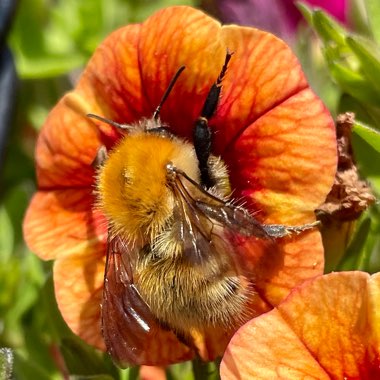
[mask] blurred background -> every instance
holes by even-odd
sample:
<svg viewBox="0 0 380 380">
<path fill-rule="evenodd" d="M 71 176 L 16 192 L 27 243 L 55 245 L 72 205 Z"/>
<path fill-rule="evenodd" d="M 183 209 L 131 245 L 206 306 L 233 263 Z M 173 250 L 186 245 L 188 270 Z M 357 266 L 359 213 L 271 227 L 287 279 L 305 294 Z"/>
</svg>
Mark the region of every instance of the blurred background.
<svg viewBox="0 0 380 380">
<path fill-rule="evenodd" d="M 0 347 L 9 347 L 11 351 L 0 349 L 0 378 L 31 379 L 134 379 L 138 377 L 138 369 L 117 370 L 108 358 L 92 349 L 71 333 L 61 318 L 55 303 L 51 275 L 51 263 L 41 261 L 26 248 L 22 235 L 22 220 L 30 198 L 36 189 L 33 154 L 37 135 L 49 111 L 63 94 L 74 86 L 81 71 L 94 50 L 109 33 L 122 25 L 142 21 L 158 9 L 173 5 L 189 5 L 201 8 L 223 22 L 254 26 L 273 32 L 288 42 L 300 60 L 312 87 L 323 100 L 335 118 L 341 112 L 351 111 L 356 113 L 352 141 L 357 164 L 362 178 L 370 184 L 375 195 L 379 194 L 380 186 L 380 118 L 380 2 L 376 0 L 311 0 L 297 6 L 293 0 L 207 0 L 201 1 L 139 0 L 0 0 Z M 329 232 L 324 235 L 326 247 L 326 271 L 359 269 L 374 273 L 380 270 L 380 214 L 377 202 L 356 221 L 340 219 L 333 221 Z M 198 363 L 186 363 L 174 366 L 167 370 L 169 379 L 219 378 L 214 365 L 203 366 Z"/>
</svg>

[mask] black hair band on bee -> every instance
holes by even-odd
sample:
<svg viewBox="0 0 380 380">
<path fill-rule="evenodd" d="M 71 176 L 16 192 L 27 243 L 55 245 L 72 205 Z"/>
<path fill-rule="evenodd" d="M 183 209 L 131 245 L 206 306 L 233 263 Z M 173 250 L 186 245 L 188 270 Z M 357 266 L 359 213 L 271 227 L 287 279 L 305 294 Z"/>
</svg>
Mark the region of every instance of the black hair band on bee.
<svg viewBox="0 0 380 380">
<path fill-rule="evenodd" d="M 220 96 L 222 86 L 222 82 L 225 76 L 229 62 L 233 54 L 227 49 L 225 60 L 219 75 L 217 79 L 210 89 L 202 109 L 200 117 L 197 120 L 193 132 L 193 141 L 196 154 L 198 159 L 201 178 L 201 184 L 206 188 L 210 188 L 215 185 L 215 180 L 211 177 L 208 162 L 209 157 L 211 152 L 212 134 L 207 121 L 213 116 L 216 110 Z"/>
</svg>

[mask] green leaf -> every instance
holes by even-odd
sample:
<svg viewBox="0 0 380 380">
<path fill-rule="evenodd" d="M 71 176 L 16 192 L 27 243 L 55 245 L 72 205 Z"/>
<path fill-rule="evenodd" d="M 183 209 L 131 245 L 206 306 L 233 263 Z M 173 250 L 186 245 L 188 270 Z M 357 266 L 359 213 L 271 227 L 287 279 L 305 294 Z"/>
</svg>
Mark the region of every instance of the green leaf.
<svg viewBox="0 0 380 380">
<path fill-rule="evenodd" d="M 377 107 L 380 103 L 380 92 L 376 91 L 368 82 L 363 76 L 347 67 L 341 64 L 336 62 L 329 63 L 329 68 L 333 77 L 340 86 L 345 91 L 355 98 L 359 100 L 365 104 L 369 104 Z"/>
<path fill-rule="evenodd" d="M 337 270 L 342 271 L 355 270 L 362 269 L 360 263 L 362 264 L 366 259 L 366 250 L 364 249 L 366 241 L 370 231 L 371 223 L 371 219 L 367 216 L 360 224 L 358 229 L 347 250 L 345 254 L 338 266 Z"/>
<path fill-rule="evenodd" d="M 194 379 L 197 380 L 220 380 L 219 369 L 219 364 L 215 362 L 209 362 L 205 363 L 199 359 L 194 359 L 192 362 L 193 367 Z"/>
<path fill-rule="evenodd" d="M 353 112 L 355 115 L 355 119 L 366 124 L 371 125 L 380 130 L 380 109 L 370 105 L 362 103 L 352 96 L 346 93 L 340 97 L 338 108 L 338 113 Z"/>
<path fill-rule="evenodd" d="M 376 151 L 380 154 L 380 132 L 364 124 L 359 122 L 355 122 L 354 128 L 353 131 L 357 134 L 365 141 Z"/>
<path fill-rule="evenodd" d="M 0 265 L 4 265 L 4 263 L 8 261 L 13 251 L 14 239 L 13 227 L 9 216 L 6 209 L 4 207 L 0 207 L 0 261 Z"/>
<path fill-rule="evenodd" d="M 61 56 L 42 54 L 41 57 L 35 58 L 29 57 L 25 55 L 19 55 L 17 62 L 17 66 L 18 72 L 21 78 L 25 79 L 52 78 L 61 75 L 78 68 L 84 65 L 86 59 L 82 54 L 69 53 Z"/>
<path fill-rule="evenodd" d="M 175 364 L 170 366 L 166 369 L 167 379 L 170 380 L 194 380 L 195 378 L 194 376 L 192 363 L 191 361 L 187 361 L 187 362 Z"/>
<path fill-rule="evenodd" d="M 380 76 L 380 52 L 378 47 L 370 41 L 361 37 L 357 36 L 351 36 L 346 39 L 347 43 L 359 60 L 361 64 L 361 68 L 363 73 L 367 79 L 369 83 L 372 83 L 380 92 L 380 84 L 379 80 Z"/>
<path fill-rule="evenodd" d="M 347 34 L 347 30 L 340 24 L 321 10 L 317 10 L 313 12 L 313 25 L 319 35 L 325 44 L 329 44 L 333 42 L 339 46 L 345 46 L 346 44 L 345 38 Z"/>
<path fill-rule="evenodd" d="M 72 375 L 70 376 L 70 380 L 114 380 L 114 378 L 112 376 L 103 374 L 98 374 L 100 375 L 92 375 L 88 376 L 78 375 Z"/>
<path fill-rule="evenodd" d="M 380 42 L 380 4 L 379 0 L 365 0 L 367 10 L 368 22 L 369 25 L 374 38 L 379 44 Z"/>
<path fill-rule="evenodd" d="M 65 359 L 65 362 L 71 374 L 85 376 L 90 376 L 107 373 L 108 371 L 104 366 L 103 356 L 93 348 L 86 344 L 80 339 L 78 337 L 72 336 L 73 337 L 63 338 L 61 342 L 61 351 Z"/>
<path fill-rule="evenodd" d="M 16 380 L 28 380 L 32 379 L 45 380 L 57 380 L 61 378 L 61 376 L 54 376 L 46 371 L 40 364 L 33 361 L 27 359 L 16 351 L 14 363 L 14 372 Z"/>
<path fill-rule="evenodd" d="M 378 206 L 374 205 L 364 213 L 360 219 L 354 236 L 346 252 L 346 254 L 340 262 L 338 270 L 360 270 L 372 273 L 377 273 L 380 269 L 380 260 L 379 256 L 380 240 L 380 211 Z"/>
<path fill-rule="evenodd" d="M 355 132 L 353 135 L 352 142 L 356 159 L 357 159 L 357 165 L 362 176 L 368 180 L 377 193 L 380 193 L 380 182 L 379 159 L 379 155 L 378 151 L 358 134 Z"/>
<path fill-rule="evenodd" d="M 313 12 L 311 8 L 302 2 L 300 1 L 296 1 L 295 4 L 296 6 L 299 10 L 310 26 L 313 26 Z"/>
<path fill-rule="evenodd" d="M 370 29 L 370 24 L 369 26 L 367 11 L 364 3 L 368 0 L 351 0 L 348 2 L 346 2 L 346 8 L 348 8 L 348 13 L 347 18 L 349 21 L 350 29 L 364 36 L 373 37 L 373 34 Z"/>
</svg>

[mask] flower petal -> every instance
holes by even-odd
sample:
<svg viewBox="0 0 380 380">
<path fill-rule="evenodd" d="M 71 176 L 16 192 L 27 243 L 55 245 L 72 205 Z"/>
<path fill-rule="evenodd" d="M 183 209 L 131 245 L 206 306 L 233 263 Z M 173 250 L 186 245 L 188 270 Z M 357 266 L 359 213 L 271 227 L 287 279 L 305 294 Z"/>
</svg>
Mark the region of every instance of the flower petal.
<svg viewBox="0 0 380 380">
<path fill-rule="evenodd" d="M 303 379 L 328 380 L 330 378 L 304 346 L 297 336 L 286 323 L 278 310 L 274 310 L 266 314 L 249 322 L 238 331 L 230 343 L 224 355 L 220 370 L 221 380 L 244 379 L 266 379 L 270 380 L 277 379 L 286 379 L 299 380 Z"/>
<path fill-rule="evenodd" d="M 318 277 L 305 283 L 291 293 L 289 297 L 274 310 L 249 322 L 239 330 L 232 340 L 224 357 L 221 369 L 222 379 L 246 378 L 254 371 L 265 374 L 262 378 L 281 378 L 279 370 L 303 369 L 300 373 L 296 372 L 287 378 L 297 379 L 309 376 L 313 378 L 327 378 L 318 370 L 317 362 L 330 378 L 378 378 L 380 374 L 379 367 L 379 341 L 376 310 L 380 307 L 380 278 L 378 274 L 371 278 L 366 272 L 340 272 Z M 298 349 L 301 360 L 293 354 Z M 255 350 L 250 349 L 251 342 L 255 342 Z M 250 363 L 248 367 L 245 363 Z"/>
<path fill-rule="evenodd" d="M 221 27 L 219 23 L 202 12 L 188 7 L 171 7 L 159 11 L 147 20 L 142 26 L 139 48 L 139 57 L 141 68 L 141 74 L 146 97 L 149 101 L 151 107 L 150 116 L 159 103 L 170 80 L 178 69 L 185 64 L 186 69 L 178 80 L 161 111 L 161 118 L 174 132 L 183 137 L 191 138 L 194 122 L 200 115 L 202 107 L 211 86 L 217 78 L 224 62 L 226 49 L 220 38 Z"/>
<path fill-rule="evenodd" d="M 91 113 L 126 122 L 131 122 L 141 118 L 143 94 L 139 72 L 136 47 L 139 29 L 139 25 L 132 25 L 124 28 L 112 34 L 98 49 L 90 61 L 79 82 L 76 90 L 66 95 L 53 109 L 43 127 L 37 143 L 36 156 L 38 184 L 40 188 L 54 188 L 88 186 L 93 184 L 94 171 L 92 164 L 101 145 L 112 146 L 119 135 L 110 126 L 96 122 L 85 115 Z"/>
<path fill-rule="evenodd" d="M 319 277 L 302 287 L 297 291 L 290 295 L 286 302 L 280 305 L 278 309 L 293 330 L 301 339 L 307 348 L 331 376 L 337 378 L 355 378 L 364 375 L 365 368 L 360 367 L 366 360 L 366 348 L 368 329 L 366 318 L 367 296 L 369 275 L 361 272 L 341 272 Z"/>
<path fill-rule="evenodd" d="M 44 260 L 48 260 L 82 250 L 85 251 L 88 245 L 96 244 L 100 240 L 106 240 L 106 222 L 103 216 L 92 209 L 94 200 L 91 188 L 83 189 L 72 189 L 49 191 L 40 191 L 35 194 L 28 209 L 23 223 L 24 237 L 30 249 L 37 254 Z"/>
<path fill-rule="evenodd" d="M 310 90 L 306 89 L 288 99 L 264 115 L 246 129 L 229 149 L 227 161 L 231 172 L 231 181 L 238 190 L 237 195 L 249 199 L 256 209 L 260 211 L 256 216 L 266 222 L 295 224 L 313 220 L 312 212 L 323 202 L 333 183 L 337 161 L 335 132 L 333 122 L 322 103 Z"/>
<path fill-rule="evenodd" d="M 105 345 L 101 333 L 101 306 L 104 280 L 105 258 L 104 253 L 106 248 L 104 243 L 98 241 L 96 245 L 88 245 L 84 250 L 81 246 L 77 253 L 73 252 L 71 255 L 58 258 L 54 264 L 54 281 L 56 297 L 59 309 L 64 319 L 72 331 L 88 343 L 104 351 Z M 141 363 L 166 365 L 191 359 L 193 354 L 188 347 L 179 342 L 173 332 L 160 329 L 152 340 L 146 343 L 147 347 L 145 354 L 141 359 Z"/>
<path fill-rule="evenodd" d="M 115 121 L 128 124 L 137 121 L 150 112 L 152 112 L 147 105 L 141 79 L 138 46 L 140 38 L 141 25 L 129 25 L 114 32 L 98 47 L 88 64 L 81 77 L 75 92 L 76 96 L 89 102 L 94 108 L 88 111 L 108 118 Z"/>
<path fill-rule="evenodd" d="M 289 294 L 292 289 L 308 279 L 322 274 L 324 265 L 323 248 L 321 237 L 318 230 L 304 232 L 300 235 L 287 238 L 279 239 L 275 243 L 248 240 L 241 246 L 238 249 L 244 259 L 245 268 L 248 273 L 252 273 L 255 289 L 259 296 L 269 304 L 273 306 L 277 305 Z"/>
<path fill-rule="evenodd" d="M 165 380 L 167 379 L 165 369 L 164 367 L 152 366 L 145 366 L 145 365 L 140 367 L 139 374 L 139 379 L 142 380 Z"/>
<path fill-rule="evenodd" d="M 219 327 L 214 328 L 210 327 L 199 331 L 193 330 L 191 333 L 198 354 L 203 361 L 213 361 L 222 356 L 225 351 L 228 344 L 236 331 L 236 328 L 228 329 L 222 329 Z M 270 310 L 271 306 L 267 303 L 257 294 L 251 301 L 245 312 L 249 318 L 253 318 Z"/>
<path fill-rule="evenodd" d="M 222 38 L 224 45 L 234 52 L 229 68 L 223 83 L 222 94 L 217 113 L 210 124 L 217 126 L 215 134 L 215 141 L 216 151 L 222 154 L 227 152 L 229 148 L 244 130 L 248 126 L 271 110 L 298 93 L 308 87 L 304 74 L 296 57 L 285 43 L 271 34 L 257 29 L 232 26 L 223 26 L 222 31 Z M 307 108 L 299 109 L 299 115 L 303 113 Z"/>
<path fill-rule="evenodd" d="M 375 375 L 379 376 L 380 370 L 380 273 L 376 273 L 369 278 L 368 285 L 368 317 L 369 329 L 368 357 L 371 364 L 369 368 L 369 373 L 374 376 L 370 377 L 375 379 Z"/>
<path fill-rule="evenodd" d="M 89 245 L 84 249 L 81 247 L 70 255 L 61 257 L 54 262 L 54 282 L 56 299 L 60 311 L 64 319 L 73 332 L 78 335 L 89 344 L 105 351 L 105 347 L 101 333 L 101 327 L 100 306 L 102 299 L 102 294 L 104 278 L 105 258 L 104 252 L 106 248 L 104 243 L 98 242 L 95 244 Z"/>
<path fill-rule="evenodd" d="M 55 189 L 67 187 L 85 187 L 89 186 L 93 183 L 94 171 L 92 163 L 101 144 L 99 133 L 90 120 L 79 114 L 65 103 L 64 97 L 54 108 L 50 113 L 47 120 L 44 125 L 38 139 L 36 149 L 36 165 L 38 184 L 40 189 Z"/>
</svg>

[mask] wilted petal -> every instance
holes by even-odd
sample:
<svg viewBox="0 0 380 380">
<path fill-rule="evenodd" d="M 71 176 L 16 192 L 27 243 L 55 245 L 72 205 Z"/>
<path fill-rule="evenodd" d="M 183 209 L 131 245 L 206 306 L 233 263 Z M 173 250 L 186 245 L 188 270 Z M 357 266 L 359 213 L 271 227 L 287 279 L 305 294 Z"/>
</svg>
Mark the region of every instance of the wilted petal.
<svg viewBox="0 0 380 380">
<path fill-rule="evenodd" d="M 376 312 L 380 306 L 380 285 L 379 274 L 372 277 L 362 272 L 341 272 L 318 277 L 305 283 L 291 293 L 289 297 L 274 310 L 249 322 L 239 330 L 231 341 L 223 360 L 221 370 L 223 379 L 245 378 L 259 374 L 259 378 L 268 379 L 283 378 L 287 370 L 292 374 L 285 378 L 302 379 L 308 376 L 318 379 L 323 378 L 376 378 L 380 376 L 379 363 L 379 353 L 378 316 Z"/>
<path fill-rule="evenodd" d="M 27 211 L 23 226 L 25 240 L 32 251 L 37 253 L 43 259 L 48 260 L 65 255 L 69 255 L 81 251 L 81 247 L 85 251 L 87 246 L 95 244 L 100 240 L 106 240 L 107 224 L 105 218 L 93 209 L 94 198 L 91 187 L 82 189 L 67 189 L 47 191 L 40 191 L 35 194 Z"/>
</svg>

